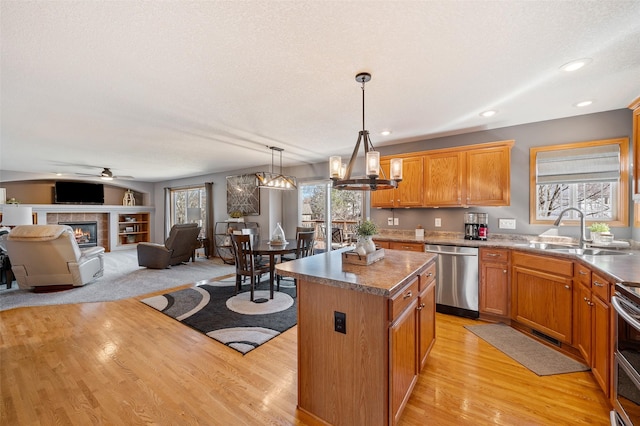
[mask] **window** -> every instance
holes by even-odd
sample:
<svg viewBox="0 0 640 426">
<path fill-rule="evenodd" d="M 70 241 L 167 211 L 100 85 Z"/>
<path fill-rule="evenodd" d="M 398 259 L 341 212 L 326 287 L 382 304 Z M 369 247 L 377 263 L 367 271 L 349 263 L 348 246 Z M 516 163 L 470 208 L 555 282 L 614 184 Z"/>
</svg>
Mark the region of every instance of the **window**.
<svg viewBox="0 0 640 426">
<path fill-rule="evenodd" d="M 171 204 L 170 227 L 176 224 L 191 223 L 197 223 L 201 228 L 201 237 L 205 231 L 203 225 L 205 216 L 206 200 L 205 186 L 201 187 L 195 187 L 175 189 L 171 189 Z"/>
<path fill-rule="evenodd" d="M 561 211 L 569 207 L 576 207 L 585 213 L 585 218 L 592 221 L 607 222 L 611 225 L 628 226 L 628 139 L 614 139 L 532 148 L 530 152 L 531 187 L 530 208 L 531 224 L 554 223 Z M 571 211 L 565 216 L 567 220 L 578 220 L 577 212 Z"/>
<path fill-rule="evenodd" d="M 331 240 L 333 249 L 350 243 L 356 224 L 362 221 L 364 205 L 363 191 L 346 191 L 333 189 L 330 183 L 322 182 L 320 183 L 304 183 L 300 185 L 300 194 L 302 206 L 302 215 L 301 222 L 303 226 L 313 226 L 316 230 L 317 249 L 325 249 L 327 239 Z M 332 230 L 331 237 L 326 238 L 327 216 L 331 217 L 330 226 Z M 330 194 L 330 204 L 327 203 L 327 194 Z M 327 208 L 331 212 L 327 215 Z"/>
</svg>

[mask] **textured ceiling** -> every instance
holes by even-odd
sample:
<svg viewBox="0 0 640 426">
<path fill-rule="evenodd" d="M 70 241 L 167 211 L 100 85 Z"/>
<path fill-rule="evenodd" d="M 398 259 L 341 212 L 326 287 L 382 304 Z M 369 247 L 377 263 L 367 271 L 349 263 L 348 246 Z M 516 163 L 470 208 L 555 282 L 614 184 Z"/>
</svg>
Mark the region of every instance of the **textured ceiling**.
<svg viewBox="0 0 640 426">
<path fill-rule="evenodd" d="M 350 155 L 361 126 L 361 89 L 354 79 L 356 72 L 368 71 L 374 76 L 366 86 L 366 124 L 376 146 L 623 108 L 640 95 L 640 1 L 241 1 L 51 1 L 45 2 L 1 1 L 1 113 L 0 170 L 40 173 L 98 174 L 103 167 L 110 167 L 115 175 L 132 175 L 138 180 L 151 182 L 271 164 L 270 145 L 284 148 L 283 165 L 323 162 L 332 154 Z M 593 60 L 584 68 L 573 73 L 561 72 L 559 66 L 584 56 Z M 594 101 L 590 107 L 576 108 L 574 104 L 587 98 Z M 478 115 L 489 108 L 499 112 L 489 119 Z M 393 132 L 387 137 L 378 134 L 385 128 Z"/>
</svg>

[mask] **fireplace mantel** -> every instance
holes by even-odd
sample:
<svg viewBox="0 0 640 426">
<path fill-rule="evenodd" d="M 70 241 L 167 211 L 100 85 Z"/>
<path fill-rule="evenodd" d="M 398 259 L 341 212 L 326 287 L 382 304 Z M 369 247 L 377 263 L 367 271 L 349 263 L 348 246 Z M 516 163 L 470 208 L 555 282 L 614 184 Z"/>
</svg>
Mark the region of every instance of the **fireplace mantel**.
<svg viewBox="0 0 640 426">
<path fill-rule="evenodd" d="M 130 249 L 136 245 L 125 245 L 119 244 L 118 235 L 118 221 L 119 215 L 125 214 L 148 213 L 152 222 L 155 215 L 155 206 L 132 206 L 110 205 L 66 204 L 21 204 L 21 206 L 26 206 L 31 207 L 36 218 L 37 224 L 47 224 L 47 218 L 48 214 L 62 215 L 71 214 L 74 220 L 82 219 L 74 216 L 78 214 L 102 214 L 107 216 L 108 229 L 99 231 L 99 233 L 107 231 L 107 236 L 101 240 L 101 245 L 104 245 L 107 251 Z M 0 213 L 1 211 L 9 205 L 0 205 Z M 148 229 L 153 230 L 153 225 L 151 222 Z M 153 242 L 153 235 L 150 236 Z"/>
</svg>

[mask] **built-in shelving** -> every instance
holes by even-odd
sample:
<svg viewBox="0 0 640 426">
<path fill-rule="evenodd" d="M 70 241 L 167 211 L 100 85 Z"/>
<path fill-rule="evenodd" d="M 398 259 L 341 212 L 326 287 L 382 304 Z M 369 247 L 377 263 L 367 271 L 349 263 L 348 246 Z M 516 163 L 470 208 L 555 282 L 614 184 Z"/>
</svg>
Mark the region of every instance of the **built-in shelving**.
<svg viewBox="0 0 640 426">
<path fill-rule="evenodd" d="M 136 213 L 118 214 L 118 242 L 120 245 L 135 244 L 149 241 L 149 213 L 145 212 L 141 213 Z"/>
</svg>

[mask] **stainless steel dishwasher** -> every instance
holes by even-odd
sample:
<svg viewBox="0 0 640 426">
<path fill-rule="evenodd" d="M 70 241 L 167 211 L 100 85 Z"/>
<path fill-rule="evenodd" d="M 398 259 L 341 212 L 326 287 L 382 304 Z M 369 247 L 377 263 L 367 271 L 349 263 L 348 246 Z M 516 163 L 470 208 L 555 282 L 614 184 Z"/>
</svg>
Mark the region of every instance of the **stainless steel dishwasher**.
<svg viewBox="0 0 640 426">
<path fill-rule="evenodd" d="M 478 297 L 479 293 L 478 282 L 478 248 L 427 244 L 425 248 L 426 252 L 438 254 L 437 262 L 436 303 L 436 311 L 443 313 L 472 318 L 479 318 Z"/>
</svg>

